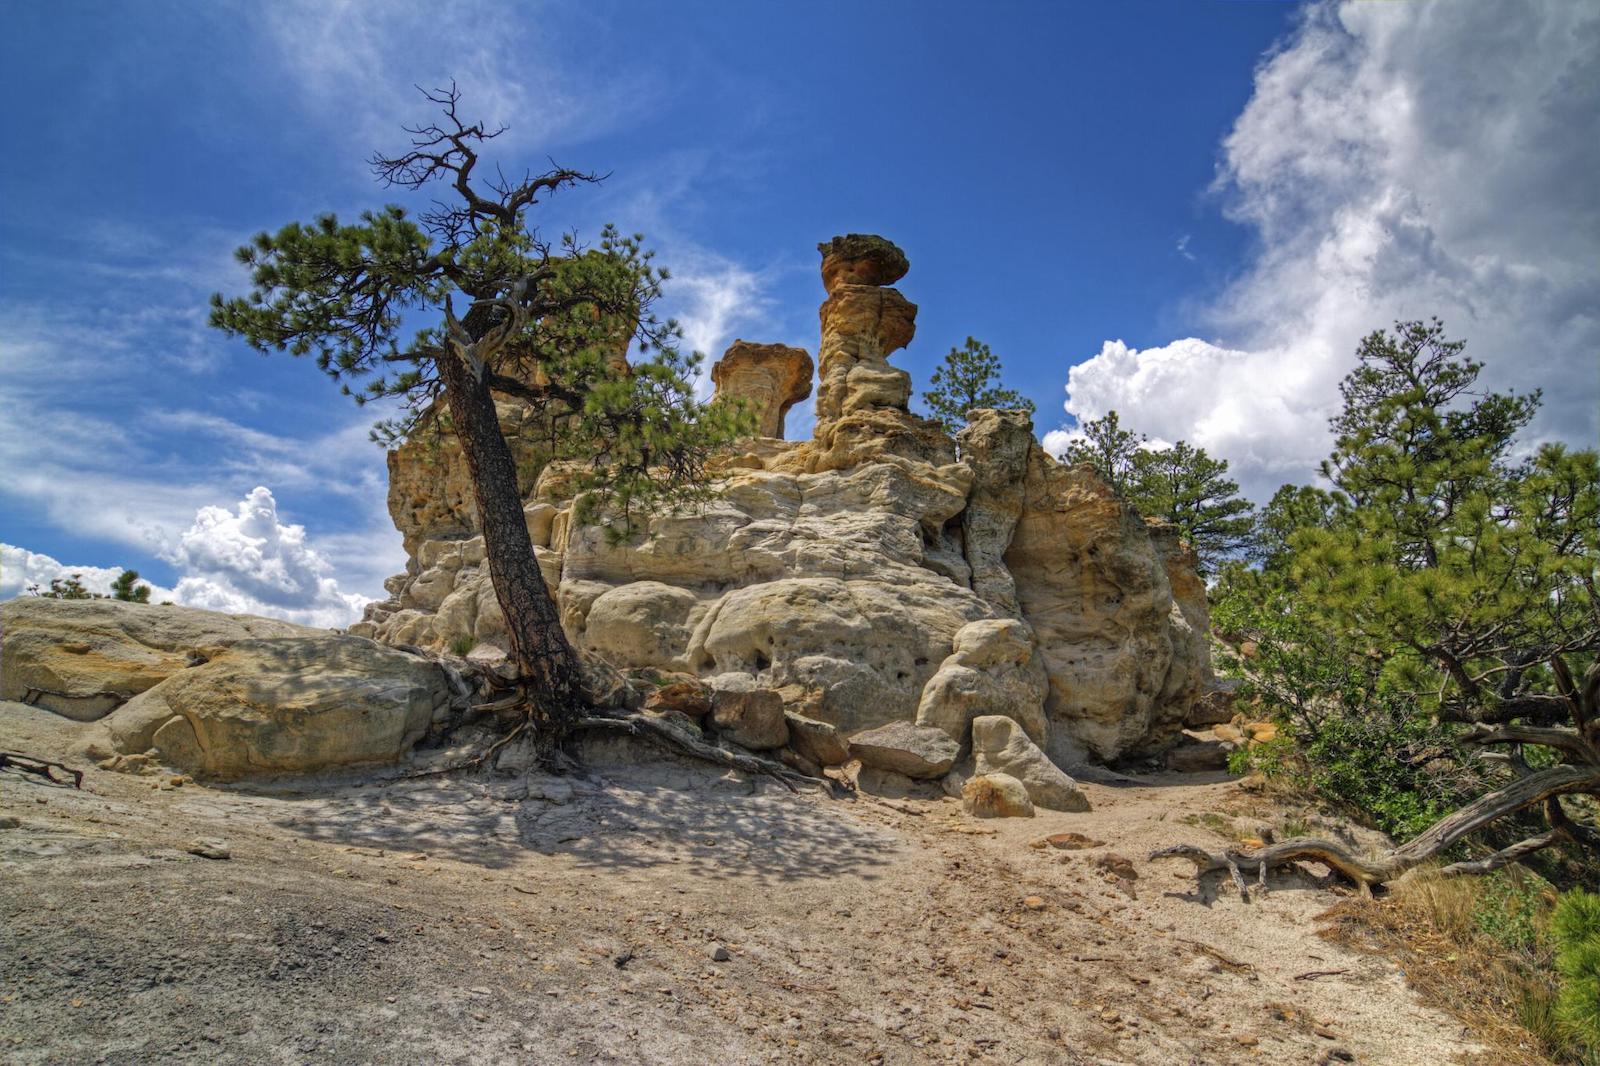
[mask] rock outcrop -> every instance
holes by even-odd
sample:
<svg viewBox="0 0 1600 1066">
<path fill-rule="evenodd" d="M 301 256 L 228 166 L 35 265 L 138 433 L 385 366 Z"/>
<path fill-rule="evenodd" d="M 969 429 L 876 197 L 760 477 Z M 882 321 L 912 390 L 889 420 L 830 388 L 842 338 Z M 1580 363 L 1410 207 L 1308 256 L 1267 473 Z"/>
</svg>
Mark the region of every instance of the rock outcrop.
<svg viewBox="0 0 1600 1066">
<path fill-rule="evenodd" d="M 234 643 L 252 639 L 317 635 L 320 631 L 280 621 L 245 615 L 228 615 L 180 606 L 131 605 L 109 600 L 60 600 L 23 596 L 0 605 L 0 698 L 33 704 L 80 721 L 94 721 L 177 672 L 206 662 Z"/>
<path fill-rule="evenodd" d="M 820 245 L 823 281 L 815 430 L 809 441 L 780 440 L 784 412 L 811 390 L 809 355 L 797 348 L 737 341 L 711 372 L 720 396 L 743 398 L 757 415 L 762 436 L 718 461 L 719 497 L 700 510 L 656 516 L 635 538 L 620 544 L 573 520 L 570 468 L 539 463 L 531 438 L 509 402 L 501 415 L 523 458 L 529 531 L 571 640 L 622 670 L 668 671 L 702 679 L 729 710 L 684 719 L 727 735 L 742 728 L 749 705 L 755 746 L 778 744 L 795 760 L 834 767 L 848 760 L 877 775 L 939 776 L 931 768 L 973 749 L 972 721 L 997 715 L 1017 723 L 1019 736 L 1060 765 L 1155 752 L 1175 735 L 1210 675 L 1206 652 L 1204 591 L 1180 542 L 1124 506 L 1088 469 L 1063 467 L 1042 450 L 1022 412 L 977 411 L 957 440 L 910 411 L 911 377 L 888 360 L 914 337 L 917 308 L 893 286 L 910 268 L 904 253 L 882 237 L 850 235 Z M 391 454 L 391 510 L 411 559 L 353 633 L 440 649 L 475 644 L 473 656 L 492 659 L 506 642 L 470 500 L 450 446 L 405 447 Z M 783 714 L 775 720 L 766 695 L 775 693 Z"/>
<path fill-rule="evenodd" d="M 23 598 L 2 604 L 4 698 L 31 703 L 92 725 L 85 735 L 85 749 L 108 766 L 133 768 L 156 762 L 199 775 L 224 778 L 314 771 L 399 759 L 452 708 L 448 680 L 435 663 L 369 640 L 247 615 L 229 615 L 178 606 Z"/>
<path fill-rule="evenodd" d="M 758 436 L 783 439 L 785 417 L 790 408 L 811 396 L 814 365 L 810 355 L 802 349 L 776 344 L 757 344 L 737 339 L 713 367 L 711 374 L 715 389 L 713 401 L 733 399 L 742 400 L 756 417 Z"/>
<path fill-rule="evenodd" d="M 406 755 L 450 702 L 447 681 L 432 662 L 360 638 L 325 634 L 236 642 L 207 663 L 173 674 L 115 711 L 104 722 L 111 751 L 124 756 L 152 754 L 165 764 L 201 776 L 224 778 L 317 771 L 370 763 L 392 763 Z"/>
</svg>

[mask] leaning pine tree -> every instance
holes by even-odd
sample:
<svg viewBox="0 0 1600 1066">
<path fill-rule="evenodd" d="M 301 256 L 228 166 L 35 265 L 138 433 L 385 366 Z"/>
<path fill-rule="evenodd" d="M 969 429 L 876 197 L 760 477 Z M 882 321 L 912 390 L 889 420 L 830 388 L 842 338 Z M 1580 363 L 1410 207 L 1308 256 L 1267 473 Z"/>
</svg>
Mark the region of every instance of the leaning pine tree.
<svg viewBox="0 0 1600 1066">
<path fill-rule="evenodd" d="M 310 356 L 359 403 L 397 397 L 403 413 L 378 425 L 374 438 L 393 443 L 424 426 L 445 426 L 458 437 L 475 494 L 493 588 L 506 621 L 528 723 L 546 746 L 569 732 L 585 711 L 581 666 L 542 578 L 526 525 L 514 457 L 498 421 L 496 394 L 521 400 L 545 423 L 558 426 L 559 453 L 586 458 L 577 519 L 604 523 L 613 535 L 626 535 L 639 514 L 705 495 L 704 461 L 715 449 L 748 428 L 739 409 L 701 406 L 694 398 L 690 377 L 700 357 L 679 352 L 677 325 L 651 314 L 667 273 L 656 268 L 636 237 L 625 239 L 608 226 L 596 248 L 584 248 L 569 234 L 552 247 L 529 222 L 529 210 L 558 189 L 599 179 L 565 168 L 483 180 L 478 173 L 481 146 L 503 131 L 459 118 L 455 85 L 424 96 L 443 110 L 435 124 L 410 128 L 411 150 L 370 160 L 376 176 L 387 186 L 414 190 L 440 181 L 446 197 L 414 220 L 400 205 L 364 213 L 357 224 L 341 224 L 331 213 L 258 236 L 236 254 L 251 271 L 253 289 L 243 298 L 212 297 L 211 323 L 262 350 Z M 628 366 L 624 353 L 634 342 L 651 357 Z"/>
</svg>

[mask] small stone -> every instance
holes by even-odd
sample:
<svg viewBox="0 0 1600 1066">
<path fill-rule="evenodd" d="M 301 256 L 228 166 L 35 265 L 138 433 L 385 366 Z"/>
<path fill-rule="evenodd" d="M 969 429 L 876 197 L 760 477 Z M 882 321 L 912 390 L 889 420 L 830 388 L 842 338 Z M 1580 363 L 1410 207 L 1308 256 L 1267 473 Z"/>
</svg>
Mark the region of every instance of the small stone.
<svg viewBox="0 0 1600 1066">
<path fill-rule="evenodd" d="M 1253 1034 L 1249 1033 L 1241 1033 L 1234 1035 L 1235 1042 L 1244 1047 L 1256 1047 L 1259 1043 L 1259 1038 Z"/>
<path fill-rule="evenodd" d="M 1023 899 L 1023 905 L 1031 910 L 1042 910 L 1045 906 L 1045 902 L 1042 897 L 1035 895 L 1029 895 Z"/>
<path fill-rule="evenodd" d="M 1105 842 L 1097 840 L 1076 832 L 1064 832 L 1050 835 L 1033 844 L 1037 847 L 1048 847 L 1060 850 L 1082 850 L 1104 846 Z"/>
<path fill-rule="evenodd" d="M 20 820 L 13 816 L 0 816 L 0 829 L 10 829 L 19 828 L 21 824 Z"/>
<path fill-rule="evenodd" d="M 731 955 L 726 946 L 720 943 L 714 942 L 708 946 L 708 954 L 713 961 L 720 962 L 725 962 L 731 960 Z"/>
<path fill-rule="evenodd" d="M 198 838 L 188 847 L 187 853 L 211 860 L 231 860 L 231 852 L 226 841 L 214 838 Z"/>
</svg>

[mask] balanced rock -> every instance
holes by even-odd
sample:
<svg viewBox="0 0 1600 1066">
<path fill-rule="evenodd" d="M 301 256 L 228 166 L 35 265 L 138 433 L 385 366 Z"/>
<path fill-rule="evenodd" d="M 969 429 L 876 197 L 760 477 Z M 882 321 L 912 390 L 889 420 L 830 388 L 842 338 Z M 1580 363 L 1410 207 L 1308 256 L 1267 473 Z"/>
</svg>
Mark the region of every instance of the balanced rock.
<svg viewBox="0 0 1600 1066">
<path fill-rule="evenodd" d="M 909 262 L 903 251 L 886 239 L 876 235 L 848 234 L 819 244 L 818 249 L 822 256 L 822 278 L 826 289 L 830 294 L 843 284 L 874 286 L 892 285 L 909 271 Z"/>
<path fill-rule="evenodd" d="M 984 716 L 972 721 L 972 747 L 975 773 L 980 777 L 993 774 L 1003 774 L 1020 781 L 1035 806 L 1058 811 L 1083 812 L 1090 810 L 1090 804 L 1073 779 L 1056 766 L 1028 737 L 1020 725 L 1012 719 L 998 716 Z"/>
<path fill-rule="evenodd" d="M 280 621 L 245 615 L 229 615 L 180 606 L 124 603 L 112 600 L 62 600 L 23 596 L 0 605 L 0 624 L 5 634 L 0 646 L 0 698 L 34 704 L 79 721 L 96 720 L 175 673 L 204 662 L 238 641 L 269 637 L 309 636 L 324 632 Z"/>
<path fill-rule="evenodd" d="M 903 774 L 914 779 L 928 779 L 940 777 L 950 770 L 960 752 L 960 745 L 942 730 L 899 721 L 878 728 L 854 734 L 849 740 L 850 752 L 865 765 Z"/>
<path fill-rule="evenodd" d="M 1034 817 L 1034 806 L 1022 782 L 1006 774 L 995 773 L 976 776 L 967 781 L 962 790 L 963 809 L 974 816 L 982 818 L 1005 817 Z"/>
</svg>

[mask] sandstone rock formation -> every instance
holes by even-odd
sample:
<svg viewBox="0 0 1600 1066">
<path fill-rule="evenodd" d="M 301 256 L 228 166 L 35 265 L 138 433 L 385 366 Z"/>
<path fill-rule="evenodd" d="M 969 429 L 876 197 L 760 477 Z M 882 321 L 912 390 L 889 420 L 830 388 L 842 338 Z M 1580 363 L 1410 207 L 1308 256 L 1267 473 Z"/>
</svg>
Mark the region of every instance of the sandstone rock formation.
<svg viewBox="0 0 1600 1066">
<path fill-rule="evenodd" d="M 197 775 L 224 778 L 315 771 L 367 763 L 394 762 L 405 755 L 433 723 L 435 713 L 448 708 L 450 692 L 444 677 L 432 663 L 364 639 L 326 634 L 236 642 L 205 664 L 175 673 L 133 699 L 104 720 L 112 751 L 126 756 L 153 752 L 164 763 Z"/>
<path fill-rule="evenodd" d="M 756 410 L 764 435 L 719 461 L 720 497 L 697 511 L 656 516 L 638 536 L 620 545 L 572 519 L 571 468 L 539 461 L 533 437 L 508 401 L 501 415 L 528 466 L 524 485 L 529 531 L 571 640 L 623 670 L 669 671 L 706 680 L 728 702 L 740 689 L 777 694 L 789 757 L 828 767 L 860 759 L 862 778 L 905 781 L 900 765 L 923 773 L 946 744 L 970 751 L 973 719 L 998 716 L 1017 722 L 1021 736 L 1060 765 L 1155 752 L 1173 737 L 1209 678 L 1204 590 L 1177 538 L 1125 507 L 1088 469 L 1063 467 L 1042 450 L 1022 412 L 976 411 L 957 441 L 909 410 L 910 376 L 888 360 L 914 336 L 916 307 L 893 287 L 910 266 L 901 250 L 881 237 L 850 235 L 820 245 L 824 283 L 815 430 L 809 441 L 779 441 L 784 410 L 809 390 L 809 357 L 799 349 L 737 341 L 712 373 L 720 396 L 741 396 Z M 449 446 L 407 446 L 391 454 L 391 512 L 406 541 L 409 564 L 352 632 L 442 650 L 477 642 L 472 655 L 492 660 L 506 641 L 459 461 Z M 727 734 L 736 731 L 731 711 L 684 719 Z M 764 711 L 761 746 L 779 735 Z"/>
<path fill-rule="evenodd" d="M 228 615 L 179 606 L 130 605 L 108 600 L 61 600 L 23 596 L 0 605 L 4 637 L 0 644 L 0 698 L 33 704 L 80 721 L 96 720 L 180 670 L 203 663 L 236 642 L 259 638 L 306 636 L 321 632 L 285 622 L 246 615 Z"/>
<path fill-rule="evenodd" d="M 176 606 L 23 598 L 2 604 L 4 698 L 33 703 L 79 720 L 97 720 L 84 739 L 87 750 L 110 766 L 138 766 L 152 759 L 194 774 L 221 777 L 314 771 L 367 762 L 391 762 L 405 755 L 426 730 L 450 709 L 451 693 L 445 675 L 431 662 L 368 640 L 251 616 L 229 615 Z"/>
<path fill-rule="evenodd" d="M 713 400 L 735 398 L 743 400 L 756 416 L 758 436 L 781 439 L 784 435 L 784 419 L 790 407 L 811 396 L 814 365 L 810 355 L 803 350 L 778 344 L 756 344 L 737 339 L 712 369 L 711 375 L 716 389 Z"/>
</svg>

